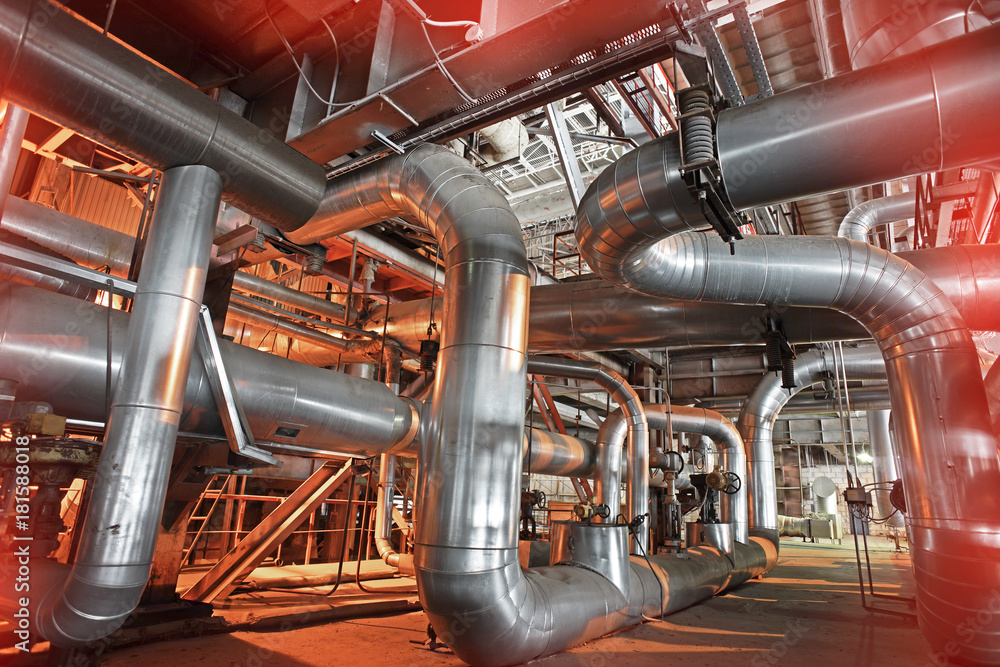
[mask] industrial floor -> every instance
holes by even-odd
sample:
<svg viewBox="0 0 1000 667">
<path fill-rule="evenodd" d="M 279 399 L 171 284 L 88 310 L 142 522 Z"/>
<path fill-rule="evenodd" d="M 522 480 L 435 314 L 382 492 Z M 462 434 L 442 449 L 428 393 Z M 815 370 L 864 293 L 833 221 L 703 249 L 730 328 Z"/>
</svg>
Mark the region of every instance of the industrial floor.
<svg viewBox="0 0 1000 667">
<path fill-rule="evenodd" d="M 767 577 L 656 622 L 650 622 L 531 663 L 547 667 L 623 667 L 649 665 L 693 666 L 698 665 L 807 665 L 811 667 L 838 667 L 876 665 L 936 665 L 914 621 L 862 610 L 853 540 L 848 536 L 843 545 L 803 543 L 792 539 L 783 539 L 779 564 Z M 309 616 L 288 617 L 280 631 L 244 632 L 180 639 L 113 650 L 100 663 L 109 667 L 214 667 L 220 665 L 302 667 L 409 665 L 446 666 L 463 664 L 446 650 L 433 653 L 419 645 L 426 637 L 424 616 L 419 611 L 386 616 L 345 620 L 320 625 L 302 623 Z M 883 538 L 870 538 L 873 577 L 877 592 L 892 595 L 912 595 L 909 557 L 895 552 L 892 544 Z M 401 600 L 410 592 L 405 578 L 370 583 L 401 593 L 384 597 Z M 291 602 L 287 592 L 271 592 L 270 603 L 283 607 Z M 908 604 L 878 600 L 878 606 L 908 612 Z M 349 587 L 342 591 L 353 598 L 357 592 Z"/>
</svg>

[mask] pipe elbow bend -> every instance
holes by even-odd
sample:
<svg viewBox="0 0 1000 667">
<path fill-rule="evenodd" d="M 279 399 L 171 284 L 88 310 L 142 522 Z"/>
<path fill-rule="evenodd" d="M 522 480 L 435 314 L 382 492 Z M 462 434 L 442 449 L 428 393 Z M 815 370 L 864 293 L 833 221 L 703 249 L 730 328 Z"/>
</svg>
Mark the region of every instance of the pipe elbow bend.
<svg viewBox="0 0 1000 667">
<path fill-rule="evenodd" d="M 54 645 L 66 648 L 80 647 L 107 636 L 120 628 L 136 608 L 148 580 L 150 569 L 149 564 L 109 568 L 77 564 L 64 585 L 53 587 L 48 595 L 41 602 L 38 615 L 38 626 L 40 634 Z"/>
</svg>

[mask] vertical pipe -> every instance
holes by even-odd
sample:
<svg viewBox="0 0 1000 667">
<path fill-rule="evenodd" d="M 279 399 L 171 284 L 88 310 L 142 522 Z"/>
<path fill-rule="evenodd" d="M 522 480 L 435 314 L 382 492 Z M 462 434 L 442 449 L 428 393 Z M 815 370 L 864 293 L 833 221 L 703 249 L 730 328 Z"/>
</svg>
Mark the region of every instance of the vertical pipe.
<svg viewBox="0 0 1000 667">
<path fill-rule="evenodd" d="M 135 607 L 148 580 L 184 396 L 222 186 L 220 175 L 205 166 L 185 166 L 165 171 L 138 282 L 133 311 L 107 429 L 106 440 L 77 558 L 65 587 L 54 589 L 42 604 L 38 626 L 45 637 L 58 646 L 79 646 L 116 630 Z"/>
<path fill-rule="evenodd" d="M 27 121 L 30 114 L 22 108 L 13 104 L 8 104 L 5 117 L 2 134 L 0 138 L 0 218 L 2 218 L 5 204 L 12 185 L 20 153 Z"/>
<path fill-rule="evenodd" d="M 884 518 L 893 513 L 893 507 L 889 499 L 890 491 L 887 485 L 899 478 L 893 452 L 889 430 L 890 410 L 870 410 L 866 415 L 869 437 L 871 444 L 873 460 L 872 464 L 875 483 L 881 485 L 876 488 L 875 495 L 877 503 L 878 518 Z M 900 528 L 904 526 L 904 518 L 897 513 L 886 522 L 888 526 Z"/>
</svg>

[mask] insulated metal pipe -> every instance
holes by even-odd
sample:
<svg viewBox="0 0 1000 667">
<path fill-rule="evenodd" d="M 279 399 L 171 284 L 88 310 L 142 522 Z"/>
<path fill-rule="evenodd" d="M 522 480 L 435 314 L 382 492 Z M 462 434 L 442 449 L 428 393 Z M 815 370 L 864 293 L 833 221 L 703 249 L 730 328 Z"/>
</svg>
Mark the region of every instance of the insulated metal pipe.
<svg viewBox="0 0 1000 667">
<path fill-rule="evenodd" d="M 1000 156 L 1000 136 L 991 110 L 1000 106 L 1000 25 L 992 25 L 898 58 L 721 112 L 717 124 L 717 148 L 726 191 L 737 209 L 746 209 L 876 183 L 916 174 L 939 171 L 991 161 Z"/>
<path fill-rule="evenodd" d="M 77 557 L 65 586 L 54 588 L 42 603 L 38 620 L 40 634 L 57 646 L 82 646 L 115 631 L 136 606 L 148 580 L 184 396 L 184 380 L 188 374 L 222 186 L 222 178 L 207 166 L 184 166 L 165 171 L 140 274 L 118 382 L 111 405 L 104 446 Z"/>
<path fill-rule="evenodd" d="M 340 304 L 313 296 L 242 271 L 237 271 L 234 275 L 233 287 L 238 290 L 276 302 L 286 306 L 306 311 L 339 322 L 343 320 L 344 314 L 344 307 Z"/>
<path fill-rule="evenodd" d="M 248 213 L 263 218 L 281 230 L 296 229 L 313 215 L 321 199 L 325 183 L 324 168 L 277 139 L 271 132 L 283 130 L 281 119 L 274 118 L 268 129 L 262 129 L 219 104 L 188 83 L 73 16 L 48 0 L 14 0 L 0 4 L 0 89 L 4 97 L 30 111 L 161 170 L 194 163 L 211 167 L 223 177 L 225 197 Z"/>
<path fill-rule="evenodd" d="M 526 430 L 522 471 L 539 474 L 569 477 L 589 477 L 594 474 L 597 449 L 594 443 L 575 437 L 532 428 Z"/>
<path fill-rule="evenodd" d="M 382 454 L 380 458 L 378 497 L 376 508 L 375 527 L 375 544 L 379 555 L 386 564 L 397 569 L 404 574 L 413 574 L 413 554 L 400 554 L 393 549 L 391 542 L 392 514 L 395 478 L 396 456 L 389 454 Z"/>
<path fill-rule="evenodd" d="M 414 437 L 420 416 L 412 402 L 395 396 L 386 386 L 300 363 L 220 339 L 220 348 L 256 440 L 369 456 L 405 450 Z M 49 402 L 58 415 L 88 421 L 105 420 L 105 391 L 108 336 L 105 307 L 38 289 L 0 282 L 0 377 L 18 379 L 21 400 Z M 197 351 L 183 387 L 185 394 L 180 431 L 222 437 L 226 436 L 200 355 Z M 116 388 L 130 314 L 112 310 L 112 389 Z"/>
<path fill-rule="evenodd" d="M 878 514 L 877 518 L 888 518 L 886 525 L 899 528 L 903 527 L 905 522 L 901 514 L 896 512 L 889 499 L 890 491 L 887 485 L 899 479 L 889 431 L 890 410 L 873 410 L 866 413 L 868 432 L 872 450 L 872 464 L 875 483 L 881 485 L 875 489 L 875 496 Z"/>
<path fill-rule="evenodd" d="M 794 395 L 816 383 L 836 376 L 834 356 L 823 349 L 809 351 L 799 355 L 794 362 L 796 387 L 790 390 L 784 388 L 780 373 L 765 373 L 745 402 L 735 424 L 746 446 L 749 469 L 749 516 L 750 534 L 770 539 L 777 545 L 778 530 L 777 499 L 773 442 L 773 425 L 779 413 Z M 885 377 L 885 365 L 878 349 L 872 345 L 858 348 L 844 347 L 843 364 L 848 378 L 855 379 L 877 379 Z"/>
<path fill-rule="evenodd" d="M 838 236 L 868 243 L 869 233 L 876 227 L 887 224 L 915 218 L 916 202 L 915 193 L 910 192 L 880 198 L 867 201 L 855 207 L 845 216 L 838 230 Z"/>
<path fill-rule="evenodd" d="M 471 662 L 495 661 L 502 655 L 512 656 L 511 649 L 528 657 L 560 650 L 567 638 L 559 628 L 539 629 L 539 619 L 557 617 L 575 604 L 575 595 L 541 593 L 544 577 L 525 577 L 518 564 L 517 536 L 526 377 L 525 360 L 529 275 L 520 226 L 506 201 L 487 179 L 460 157 L 439 146 L 424 145 L 330 181 L 319 213 L 308 225 L 290 235 L 291 241 L 304 244 L 401 215 L 410 216 L 433 233 L 443 250 L 447 291 L 444 297 L 442 334 L 433 402 L 421 446 L 416 505 L 421 508 L 416 527 L 415 566 L 421 602 L 433 627 L 459 657 Z M 585 590 L 606 613 L 610 589 Z M 469 627 L 461 634 L 450 631 L 457 612 Z"/>
<path fill-rule="evenodd" d="M 98 269 L 108 268 L 112 274 L 125 277 L 128 273 L 135 239 L 131 236 L 63 213 L 51 208 L 10 195 L 6 197 L 6 203 L 2 223 L 3 229 L 87 267 Z"/>
<path fill-rule="evenodd" d="M 13 104 L 8 104 L 4 118 L 2 134 L 0 134 L 0 219 L 5 216 L 5 204 L 11 189 L 21 151 L 27 121 L 30 115 L 27 111 Z"/>
<path fill-rule="evenodd" d="M 532 374 L 588 380 L 593 382 L 609 393 L 618 404 L 627 425 L 627 488 L 625 518 L 630 521 L 649 512 L 648 470 L 649 466 L 649 441 L 648 426 L 643 405 L 637 393 L 619 374 L 595 363 L 551 357 L 531 356 L 528 360 L 528 371 Z M 614 436 L 614 425 L 605 420 L 598 433 L 595 490 L 598 502 L 607 504 L 611 510 L 612 519 L 620 513 L 620 474 L 622 440 Z M 633 534 L 639 553 L 648 553 L 648 522 L 646 528 Z"/>
<path fill-rule="evenodd" d="M 753 237 L 739 241 L 735 248 L 710 234 L 672 233 L 701 224 L 697 200 L 681 189 L 675 138 L 659 143 L 670 150 L 669 160 L 642 164 L 643 147 L 620 160 L 593 183 L 578 211 L 577 240 L 585 261 L 601 276 L 624 287 L 661 297 L 742 303 L 770 303 L 834 308 L 853 317 L 873 335 L 885 359 L 906 493 L 920 625 L 932 648 L 969 662 L 1000 663 L 1000 617 L 994 617 L 972 636 L 964 631 L 969 609 L 986 609 L 1000 580 L 995 564 L 1000 558 L 1000 497 L 980 490 L 1000 488 L 1000 461 L 974 343 L 961 316 L 939 287 L 905 260 L 857 241 L 838 238 Z M 750 207 L 927 171 L 973 164 L 1000 154 L 1000 136 L 987 109 L 1000 102 L 1000 26 L 991 26 L 919 53 L 720 113 L 717 143 L 727 189 L 736 207 Z M 810 95 L 830 94 L 808 126 L 770 129 L 782 113 L 787 121 Z M 916 161 L 926 145 L 936 160 L 918 167 Z"/>
<path fill-rule="evenodd" d="M 723 240 L 704 234 L 681 233 L 653 245 L 655 231 L 645 246 L 624 252 L 605 243 L 598 249 L 581 243 L 581 250 L 591 267 L 616 266 L 604 276 L 646 293 L 673 298 L 716 300 L 744 303 L 781 303 L 832 307 L 853 316 L 871 332 L 885 357 L 906 487 L 908 532 L 913 542 L 919 621 L 929 642 L 938 650 L 954 641 L 966 661 L 1000 661 L 1000 618 L 984 632 L 970 638 L 959 635 L 969 604 L 986 605 L 987 591 L 1000 580 L 991 564 L 1000 558 L 1000 548 L 994 546 L 1000 533 L 999 510 L 991 496 L 986 502 L 977 489 L 1000 488 L 1000 464 L 974 343 L 962 318 L 940 289 L 905 260 L 865 244 L 841 238 L 750 238 L 740 241 L 734 257 Z M 622 237 L 618 229 L 582 219 L 580 224 L 600 235 Z M 938 393 L 935 382 L 923 378 L 941 378 L 951 390 Z M 972 563 L 965 554 L 979 554 Z M 944 584 L 943 572 L 953 573 Z"/>
</svg>

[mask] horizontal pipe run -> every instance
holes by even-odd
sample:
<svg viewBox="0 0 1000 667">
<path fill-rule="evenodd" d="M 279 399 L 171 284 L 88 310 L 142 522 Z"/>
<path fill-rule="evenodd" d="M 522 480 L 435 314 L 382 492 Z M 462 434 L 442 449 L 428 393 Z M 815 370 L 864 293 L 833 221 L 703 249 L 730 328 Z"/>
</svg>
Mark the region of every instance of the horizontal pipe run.
<svg viewBox="0 0 1000 667">
<path fill-rule="evenodd" d="M 259 127 L 219 104 L 190 84 L 46 0 L 14 0 L 0 5 L 0 87 L 3 97 L 47 119 L 162 171 L 182 165 L 202 164 L 223 176 L 225 198 L 282 230 L 296 229 L 312 216 L 321 201 L 326 178 L 322 167 Z M 280 119 L 275 119 L 278 132 L 283 128 Z"/>
<path fill-rule="evenodd" d="M 220 347 L 256 439 L 365 456 L 406 448 L 420 419 L 415 407 L 381 384 L 298 363 L 220 339 Z M 104 421 L 107 347 L 107 311 L 101 306 L 37 289 L 6 283 L 0 285 L 0 376 L 19 380 L 19 399 L 45 401 L 52 404 L 56 414 L 86 421 Z M 225 435 L 199 354 L 196 350 L 186 382 L 180 431 L 216 436 Z M 120 361 L 130 315 L 121 311 L 112 311 L 112 369 L 113 389 L 119 378 Z M 282 437 L 277 429 L 292 435 Z"/>
</svg>

